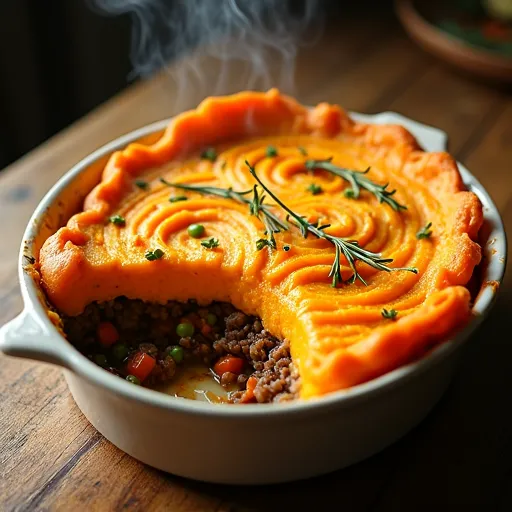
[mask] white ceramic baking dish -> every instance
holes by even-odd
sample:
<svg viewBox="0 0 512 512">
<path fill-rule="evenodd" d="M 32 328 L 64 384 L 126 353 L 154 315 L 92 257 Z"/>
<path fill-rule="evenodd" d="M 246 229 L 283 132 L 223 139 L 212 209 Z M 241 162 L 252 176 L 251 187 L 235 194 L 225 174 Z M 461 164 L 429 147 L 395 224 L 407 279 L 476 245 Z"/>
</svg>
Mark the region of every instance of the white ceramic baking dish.
<svg viewBox="0 0 512 512">
<path fill-rule="evenodd" d="M 504 275 L 506 256 L 506 240 L 502 222 L 495 205 L 480 183 L 461 165 L 460 169 L 467 187 L 478 195 L 484 206 L 485 224 L 481 231 L 484 256 L 479 279 L 482 286 L 474 305 L 475 317 L 467 328 L 453 339 L 442 344 L 421 360 L 400 368 L 370 382 L 311 401 L 283 404 L 217 405 L 174 397 L 133 385 L 105 371 L 87 359 L 61 336 L 46 314 L 40 289 L 26 268 L 27 258 L 36 257 L 42 241 L 66 220 L 97 181 L 108 155 L 136 140 L 155 140 L 168 124 L 166 120 L 148 126 L 113 141 L 80 162 L 59 180 L 37 207 L 25 232 L 19 260 L 19 275 L 24 304 L 23 312 L 0 330 L 0 348 L 7 355 L 27 358 L 55 364 L 62 367 L 71 392 L 78 406 L 91 423 L 111 442 L 140 461 L 173 474 L 209 482 L 239 484 L 258 484 L 283 482 L 314 476 L 347 466 L 375 454 L 401 437 L 422 420 L 442 395 L 449 382 L 462 346 L 486 316 L 494 302 L 497 287 Z M 445 150 L 446 134 L 393 113 L 383 113 L 375 116 L 353 115 L 357 120 L 374 123 L 402 124 L 414 134 L 426 151 Z"/>
</svg>

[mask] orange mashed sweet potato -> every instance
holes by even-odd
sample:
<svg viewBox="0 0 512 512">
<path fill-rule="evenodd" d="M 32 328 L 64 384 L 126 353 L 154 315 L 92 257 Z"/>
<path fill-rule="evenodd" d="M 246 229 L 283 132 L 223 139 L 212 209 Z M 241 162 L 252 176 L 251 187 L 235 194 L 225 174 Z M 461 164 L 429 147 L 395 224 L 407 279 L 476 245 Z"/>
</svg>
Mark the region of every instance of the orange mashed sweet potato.
<svg viewBox="0 0 512 512">
<path fill-rule="evenodd" d="M 423 152 L 411 134 L 400 126 L 356 124 L 340 107 L 324 103 L 310 109 L 274 90 L 265 93 L 251 92 L 206 99 L 196 109 L 173 118 L 161 139 L 149 146 L 134 143 L 112 155 L 98 184 L 87 197 L 82 210 L 45 242 L 40 252 L 40 273 L 49 299 L 61 313 L 79 315 L 88 303 L 124 296 L 154 302 L 195 298 L 200 303 L 225 300 L 246 313 L 260 316 L 265 327 L 275 336 L 290 339 L 291 354 L 301 376 L 301 398 L 313 397 L 361 383 L 405 364 L 464 325 L 470 314 L 470 293 L 465 287 L 481 257 L 480 246 L 475 242 L 482 220 L 481 204 L 475 195 L 465 190 L 455 161 L 447 154 Z M 333 245 L 312 235 L 304 238 L 296 227 L 275 235 L 277 248 L 256 249 L 256 240 L 263 238 L 264 225 L 243 205 L 232 200 L 168 187 L 160 181 L 222 187 L 244 192 L 256 183 L 244 161 L 255 167 L 261 180 L 289 207 L 314 222 L 329 223 L 328 233 L 359 242 L 360 246 L 393 260 L 389 267 L 416 267 L 418 272 L 381 272 L 360 261 L 355 265 L 367 284 L 342 282 L 334 288 L 328 276 L 335 253 Z M 398 191 L 393 197 L 408 209 L 396 211 L 364 189 L 357 200 L 344 195 L 348 182 L 323 170 L 312 172 L 305 167 L 305 159 L 331 159 L 338 166 L 359 171 L 370 167 L 367 177 Z M 204 236 L 194 239 L 186 229 L 192 224 L 204 225 Z M 418 239 L 416 234 L 431 221 L 431 236 Z M 218 240 L 218 247 L 206 248 L 200 242 L 211 236 Z M 341 263 L 343 281 L 353 274 L 344 258 Z M 147 252 L 161 249 L 162 258 L 147 260 Z M 203 151 L 212 147 L 215 158 L 200 158 Z M 397 311 L 396 318 L 386 318 L 382 309 Z M 188 200 L 171 202 L 168 198 L 184 194 Z M 312 194 L 310 184 L 321 186 L 321 193 Z M 108 221 L 115 214 L 123 219 L 122 224 Z M 275 212 L 285 220 L 283 211 L 275 207 Z M 267 153 L 269 144 L 277 150 Z"/>
</svg>

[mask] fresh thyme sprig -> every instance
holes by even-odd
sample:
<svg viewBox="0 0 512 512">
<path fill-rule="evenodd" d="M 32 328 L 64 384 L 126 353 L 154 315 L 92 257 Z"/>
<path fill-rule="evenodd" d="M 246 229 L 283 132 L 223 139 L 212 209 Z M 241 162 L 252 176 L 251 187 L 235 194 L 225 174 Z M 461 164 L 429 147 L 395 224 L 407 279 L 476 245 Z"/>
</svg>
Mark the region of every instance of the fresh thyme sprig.
<svg viewBox="0 0 512 512">
<path fill-rule="evenodd" d="M 256 246 L 259 251 L 266 246 L 276 249 L 277 245 L 273 234 L 288 230 L 289 226 L 274 213 L 269 205 L 264 204 L 265 194 L 259 192 L 256 185 L 250 190 L 239 192 L 235 192 L 230 188 L 226 189 L 217 187 L 171 183 L 163 178 L 159 178 L 161 182 L 168 186 L 184 190 L 194 191 L 203 194 L 211 195 L 234 200 L 240 203 L 248 205 L 250 214 L 257 217 L 264 225 L 267 238 L 257 240 Z M 246 197 L 244 197 L 253 192 L 252 200 Z"/>
<path fill-rule="evenodd" d="M 341 265 L 341 255 L 345 257 L 353 273 L 347 282 L 352 283 L 359 279 L 364 285 L 368 285 L 356 268 L 356 261 L 361 261 L 378 270 L 388 272 L 403 270 L 418 273 L 417 268 L 391 268 L 386 265 L 394 260 L 390 258 L 382 258 L 381 253 L 374 253 L 360 247 L 357 241 L 352 241 L 330 235 L 323 231 L 331 225 L 325 224 L 320 226 L 316 223 L 310 223 L 301 216 L 294 212 L 266 187 L 257 175 L 255 169 L 246 161 L 251 174 L 264 191 L 260 193 L 256 184 L 251 190 L 236 192 L 229 188 L 225 188 L 171 183 L 160 177 L 161 182 L 168 186 L 234 200 L 240 203 L 248 205 L 251 215 L 258 217 L 265 227 L 266 239 L 259 239 L 256 243 L 258 251 L 267 246 L 276 249 L 274 233 L 289 230 L 289 224 L 278 217 L 272 210 L 272 205 L 264 204 L 265 192 L 287 213 L 287 220 L 292 219 L 291 223 L 298 227 L 304 239 L 310 233 L 321 239 L 328 240 L 335 248 L 335 258 L 329 274 L 332 279 L 332 286 L 335 287 L 342 282 Z M 245 197 L 253 192 L 252 199 Z"/>
<path fill-rule="evenodd" d="M 399 203 L 392 197 L 396 192 L 396 189 L 392 190 L 387 190 L 389 183 L 381 185 L 375 183 L 365 176 L 370 171 L 370 166 L 364 171 L 359 171 L 351 170 L 339 167 L 332 163 L 332 158 L 324 160 L 306 160 L 305 165 L 308 170 L 321 169 L 325 170 L 345 180 L 349 183 L 351 188 L 346 190 L 345 196 L 357 199 L 359 197 L 361 187 L 374 195 L 378 199 L 380 203 L 387 203 L 394 211 L 407 210 L 406 206 Z"/>
<path fill-rule="evenodd" d="M 294 224 L 299 228 L 301 233 L 305 239 L 310 233 L 321 239 L 328 240 L 335 248 L 335 258 L 328 276 L 332 278 L 332 286 L 335 287 L 342 282 L 341 265 L 341 255 L 345 257 L 353 273 L 347 282 L 352 283 L 358 280 L 367 285 L 366 281 L 359 273 L 355 264 L 357 260 L 361 261 L 378 270 L 388 272 L 403 270 L 418 273 L 417 268 L 390 268 L 386 264 L 394 261 L 390 258 L 382 258 L 381 253 L 374 253 L 360 247 L 357 241 L 351 241 L 325 233 L 325 229 L 330 226 L 329 224 L 318 226 L 309 222 L 286 206 L 260 179 L 256 173 L 255 169 L 250 165 L 248 161 L 245 161 L 251 174 L 262 188 L 288 215 L 287 219 L 294 218 Z"/>
</svg>

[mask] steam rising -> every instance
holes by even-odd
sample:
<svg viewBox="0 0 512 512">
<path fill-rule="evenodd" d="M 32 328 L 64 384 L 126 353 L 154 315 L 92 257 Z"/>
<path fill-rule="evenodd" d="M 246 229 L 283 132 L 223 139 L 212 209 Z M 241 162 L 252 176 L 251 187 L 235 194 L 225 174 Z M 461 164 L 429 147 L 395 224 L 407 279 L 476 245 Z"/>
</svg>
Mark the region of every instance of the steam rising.
<svg viewBox="0 0 512 512">
<path fill-rule="evenodd" d="M 298 46 L 306 42 L 306 33 L 311 38 L 310 27 L 319 27 L 321 20 L 318 0 L 93 0 L 94 6 L 102 12 L 110 15 L 131 14 L 133 23 L 131 57 L 134 75 L 145 77 L 163 68 L 167 69 L 175 84 L 177 106 L 186 101 L 192 92 L 195 97 L 228 93 L 243 89 L 265 90 L 276 85 L 284 92 L 293 93 L 295 62 Z M 168 63 L 181 57 L 186 57 L 171 65 Z"/>
</svg>

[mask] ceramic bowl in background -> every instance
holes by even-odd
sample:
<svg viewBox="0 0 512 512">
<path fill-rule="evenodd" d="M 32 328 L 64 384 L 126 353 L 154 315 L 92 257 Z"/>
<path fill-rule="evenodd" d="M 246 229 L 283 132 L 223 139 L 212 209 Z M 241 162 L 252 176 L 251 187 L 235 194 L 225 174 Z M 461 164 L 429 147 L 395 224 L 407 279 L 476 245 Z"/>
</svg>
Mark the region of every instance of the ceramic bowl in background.
<svg viewBox="0 0 512 512">
<path fill-rule="evenodd" d="M 413 0 L 395 0 L 395 7 L 397 15 L 408 35 L 423 49 L 453 67 L 479 78 L 495 83 L 512 84 L 512 58 L 471 45 L 436 26 L 422 15 L 422 8 L 431 11 L 439 10 L 443 11 L 449 8 L 449 2 L 432 2 L 428 0 L 420 2 Z"/>
</svg>

